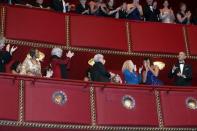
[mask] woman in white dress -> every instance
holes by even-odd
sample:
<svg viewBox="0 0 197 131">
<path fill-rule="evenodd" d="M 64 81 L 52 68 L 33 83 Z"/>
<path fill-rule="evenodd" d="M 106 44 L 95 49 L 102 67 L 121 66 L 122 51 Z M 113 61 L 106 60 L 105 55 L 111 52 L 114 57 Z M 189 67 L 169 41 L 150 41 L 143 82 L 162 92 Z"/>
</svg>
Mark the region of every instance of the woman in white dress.
<svg viewBox="0 0 197 131">
<path fill-rule="evenodd" d="M 164 0 L 163 7 L 163 9 L 160 9 L 160 18 L 163 24 L 164 23 L 174 23 L 175 22 L 175 18 L 173 10 L 170 8 L 169 7 L 169 1 L 168 0 Z"/>
</svg>

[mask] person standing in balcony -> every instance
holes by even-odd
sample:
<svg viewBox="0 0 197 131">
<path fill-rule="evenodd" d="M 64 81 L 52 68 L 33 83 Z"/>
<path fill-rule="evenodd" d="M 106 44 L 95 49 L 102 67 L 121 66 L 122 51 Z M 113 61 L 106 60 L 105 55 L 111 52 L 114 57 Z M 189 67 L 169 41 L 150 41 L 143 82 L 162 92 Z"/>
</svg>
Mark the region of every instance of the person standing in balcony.
<svg viewBox="0 0 197 131">
<path fill-rule="evenodd" d="M 78 4 L 76 8 L 76 12 L 79 14 L 87 15 L 91 12 L 89 12 L 90 10 L 88 5 L 86 4 L 87 0 L 79 0 L 80 3 Z"/>
<path fill-rule="evenodd" d="M 51 77 L 56 78 L 67 79 L 67 71 L 70 67 L 70 63 L 71 59 L 74 55 L 74 53 L 70 51 L 68 51 L 68 53 L 66 55 L 66 59 L 62 59 L 63 51 L 61 48 L 53 48 L 51 52 L 52 57 L 51 60 L 50 65 L 53 72 L 53 76 Z"/>
<path fill-rule="evenodd" d="M 128 5 L 128 11 L 127 12 L 128 14 L 127 18 L 131 20 L 142 20 L 143 15 L 143 11 L 142 7 L 139 3 L 139 0 L 133 0 L 133 3 Z"/>
<path fill-rule="evenodd" d="M 69 12 L 71 7 L 68 2 L 65 2 L 65 0 L 53 0 L 52 3 L 53 9 L 57 11 L 65 13 Z"/>
<path fill-rule="evenodd" d="M 169 73 L 168 77 L 171 78 L 175 78 L 175 85 L 178 86 L 191 86 L 192 76 L 192 67 L 188 64 L 185 63 L 186 56 L 185 52 L 180 52 L 178 56 L 178 63 L 174 65 L 170 72 Z"/>
<path fill-rule="evenodd" d="M 149 58 L 144 58 L 143 64 L 145 68 L 145 71 L 143 71 L 142 78 L 143 83 L 147 84 L 148 85 L 163 85 L 163 82 L 158 79 L 159 74 L 159 70 L 160 71 L 158 66 L 154 65 L 153 64 L 152 60 Z"/>
<path fill-rule="evenodd" d="M 119 7 L 115 9 L 114 6 L 114 0 L 109 0 L 107 4 L 108 12 L 108 16 L 113 18 L 117 18 L 117 12 L 122 8 L 120 7 Z"/>
<path fill-rule="evenodd" d="M 40 61 L 42 61 L 44 59 L 45 55 L 36 49 L 34 48 L 32 48 L 27 55 L 27 56 L 23 62 L 21 68 L 20 74 L 22 75 L 33 76 L 41 77 L 42 76 L 41 69 L 41 65 Z"/>
<path fill-rule="evenodd" d="M 108 13 L 109 11 L 105 3 L 103 3 L 103 0 L 94 0 L 96 1 L 92 1 L 89 3 L 90 7 L 90 13 L 91 15 L 100 16 L 108 16 Z"/>
<path fill-rule="evenodd" d="M 105 62 L 104 56 L 101 54 L 96 54 L 93 59 L 94 59 L 95 64 L 93 66 L 91 70 L 91 79 L 92 81 L 103 82 L 110 82 L 112 77 L 116 76 L 114 75 L 116 74 L 107 71 L 104 66 Z"/>
<path fill-rule="evenodd" d="M 6 49 L 4 52 L 3 49 L 5 46 L 5 38 L 4 38 L 0 36 L 0 72 L 5 72 L 5 65 L 11 60 L 12 54 L 16 51 L 17 47 L 12 46 L 12 48 L 9 43 L 6 47 Z"/>
<path fill-rule="evenodd" d="M 128 84 L 140 84 L 142 79 L 141 72 L 142 74 L 142 68 L 139 68 L 139 74 L 135 72 L 137 71 L 136 64 L 135 66 L 131 60 L 126 60 L 128 61 L 125 61 L 122 67 L 122 72 L 124 76 L 125 83 Z"/>
<path fill-rule="evenodd" d="M 190 24 L 191 15 L 192 15 L 190 11 L 187 11 L 187 7 L 185 3 L 181 3 L 179 9 L 179 11 L 176 16 L 177 18 L 177 23 L 182 24 Z"/>
<path fill-rule="evenodd" d="M 169 7 L 169 1 L 168 0 L 164 0 L 163 7 L 163 9 L 160 9 L 160 18 L 163 24 L 164 23 L 174 23 L 175 19 L 175 17 L 172 9 L 170 8 Z"/>
<path fill-rule="evenodd" d="M 121 7 L 120 5 L 120 9 L 117 13 L 116 18 L 122 19 L 126 19 L 127 17 L 127 3 L 125 2 L 124 1 Z"/>
<path fill-rule="evenodd" d="M 144 19 L 145 21 L 158 22 L 160 21 L 159 14 L 160 16 L 160 12 L 158 8 L 157 7 L 157 3 L 155 0 L 153 3 L 153 0 L 146 0 L 147 4 L 147 5 L 144 6 L 143 11 L 144 15 Z"/>
</svg>

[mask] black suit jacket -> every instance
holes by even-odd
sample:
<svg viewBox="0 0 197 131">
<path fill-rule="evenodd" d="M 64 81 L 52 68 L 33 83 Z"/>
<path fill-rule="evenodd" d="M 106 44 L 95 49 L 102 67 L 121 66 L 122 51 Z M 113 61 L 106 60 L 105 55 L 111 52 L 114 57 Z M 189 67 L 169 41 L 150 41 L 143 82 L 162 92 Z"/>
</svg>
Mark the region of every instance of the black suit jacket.
<svg viewBox="0 0 197 131">
<path fill-rule="evenodd" d="M 153 11 L 151 10 L 149 5 L 145 5 L 143 9 L 144 15 L 145 20 L 148 21 L 157 22 L 161 20 L 159 20 L 159 16 L 160 12 L 159 9 L 153 9 Z"/>
<path fill-rule="evenodd" d="M 85 6 L 85 9 L 81 4 L 77 5 L 76 10 L 76 11 L 78 14 L 82 14 L 84 11 L 89 9 L 88 5 Z M 88 14 L 87 12 L 86 14 Z"/>
<path fill-rule="evenodd" d="M 54 10 L 58 11 L 63 12 L 63 4 L 61 0 L 53 0 L 53 1 L 52 5 Z M 65 10 L 68 11 L 68 8 Z"/>
<path fill-rule="evenodd" d="M 0 72 L 5 72 L 5 64 L 6 64 L 10 61 L 11 57 L 10 53 L 6 51 L 4 52 L 5 51 L 0 51 Z"/>
<path fill-rule="evenodd" d="M 184 64 L 183 73 L 184 76 L 185 74 L 186 78 L 181 77 L 177 76 L 177 73 L 181 72 L 180 68 L 180 64 L 179 63 L 175 65 L 177 68 L 172 74 L 172 69 L 169 73 L 169 78 L 175 78 L 175 85 L 180 86 L 191 86 L 192 74 L 192 67 L 190 65 L 186 64 Z"/>
<path fill-rule="evenodd" d="M 90 69 L 91 73 L 90 71 L 91 76 L 91 80 L 93 81 L 102 82 L 110 82 L 110 77 L 111 75 L 110 74 L 105 68 L 103 64 L 99 62 L 95 62 L 95 63 L 91 70 Z"/>
</svg>

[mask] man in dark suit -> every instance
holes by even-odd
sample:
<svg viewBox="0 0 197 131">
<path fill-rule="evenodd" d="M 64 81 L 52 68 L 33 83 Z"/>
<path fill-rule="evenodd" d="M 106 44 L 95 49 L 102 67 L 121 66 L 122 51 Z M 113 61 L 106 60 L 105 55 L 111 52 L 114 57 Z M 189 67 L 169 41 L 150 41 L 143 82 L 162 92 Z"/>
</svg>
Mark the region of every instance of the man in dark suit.
<svg viewBox="0 0 197 131">
<path fill-rule="evenodd" d="M 191 86 L 192 74 L 192 67 L 189 65 L 185 63 L 186 56 L 185 52 L 180 52 L 178 57 L 178 61 L 179 60 L 177 64 L 174 65 L 172 69 L 169 73 L 169 78 L 173 78 L 174 76 L 175 80 L 175 85 L 180 86 Z"/>
<path fill-rule="evenodd" d="M 96 54 L 94 57 L 94 61 L 95 63 L 92 68 L 90 73 L 91 75 L 91 79 L 92 81 L 103 82 L 110 82 L 110 78 L 114 76 L 114 74 L 110 72 L 107 71 L 104 66 L 105 62 L 104 56 L 100 54 Z"/>
<path fill-rule="evenodd" d="M 160 21 L 159 18 L 160 11 L 157 7 L 157 2 L 155 1 L 154 3 L 153 0 L 147 0 L 147 5 L 144 6 L 143 10 L 145 21 L 149 21 L 156 22 Z"/>
<path fill-rule="evenodd" d="M 67 2 L 64 1 L 66 0 L 53 0 L 53 1 L 52 5 L 54 10 L 65 13 L 69 11 L 70 10 L 69 7 L 69 3 Z"/>
<path fill-rule="evenodd" d="M 17 47 L 12 46 L 11 49 L 9 43 L 6 47 L 6 51 L 1 50 L 4 48 L 5 44 L 5 39 L 0 37 L 0 72 L 5 72 L 5 64 L 7 64 L 10 60 L 13 53 L 17 48 Z"/>
<path fill-rule="evenodd" d="M 89 13 L 89 6 L 86 4 L 87 0 L 79 0 L 80 3 L 78 4 L 76 8 L 76 12 L 79 14 L 83 14 L 88 15 Z"/>
<path fill-rule="evenodd" d="M 74 55 L 74 53 L 70 51 L 69 50 L 67 54 L 66 52 L 66 58 L 64 59 L 62 59 L 63 51 L 61 48 L 56 48 L 58 47 L 54 48 L 53 48 L 51 52 L 52 58 L 51 57 L 50 67 L 53 72 L 53 76 L 51 77 L 56 78 L 67 79 L 67 73 L 68 75 L 67 71 L 68 71 L 70 67 L 70 63 L 71 59 Z"/>
</svg>

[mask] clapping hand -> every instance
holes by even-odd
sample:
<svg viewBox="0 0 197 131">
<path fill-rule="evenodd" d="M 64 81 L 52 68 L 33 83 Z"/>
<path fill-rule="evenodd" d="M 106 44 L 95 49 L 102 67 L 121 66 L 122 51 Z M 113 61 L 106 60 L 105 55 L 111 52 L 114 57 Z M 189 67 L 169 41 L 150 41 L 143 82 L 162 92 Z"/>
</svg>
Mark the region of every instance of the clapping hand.
<svg viewBox="0 0 197 131">
<path fill-rule="evenodd" d="M 47 69 L 46 76 L 48 78 L 49 78 L 53 76 L 53 72 L 50 68 L 48 71 Z"/>
<path fill-rule="evenodd" d="M 143 67 L 142 65 L 139 69 L 139 74 L 141 74 L 143 69 Z"/>
<path fill-rule="evenodd" d="M 12 46 L 12 48 L 9 43 L 6 47 L 6 50 L 8 53 L 9 51 L 12 56 L 13 52 L 15 52 L 18 47 Z M 9 48 L 11 47 L 11 49 Z"/>
<path fill-rule="evenodd" d="M 69 58 L 72 58 L 74 55 L 74 53 L 70 51 L 67 51 L 69 52 L 65 55 Z"/>
<path fill-rule="evenodd" d="M 178 77 L 186 78 L 186 76 L 180 73 L 180 72 L 178 73 L 177 74 Z"/>
<path fill-rule="evenodd" d="M 111 76 L 111 78 L 115 76 L 115 74 L 111 72 L 109 72 Z"/>
<path fill-rule="evenodd" d="M 10 50 L 10 52 L 11 55 L 14 54 L 12 53 L 16 51 L 18 47 L 12 46 Z"/>
<path fill-rule="evenodd" d="M 191 16 L 191 12 L 189 10 L 186 14 L 187 18 L 190 18 Z"/>
<path fill-rule="evenodd" d="M 137 69 L 137 66 L 135 64 L 134 66 L 134 70 L 136 73 Z"/>
<path fill-rule="evenodd" d="M 172 72 L 176 72 L 174 71 L 178 68 L 174 65 L 172 69 Z"/>
</svg>

